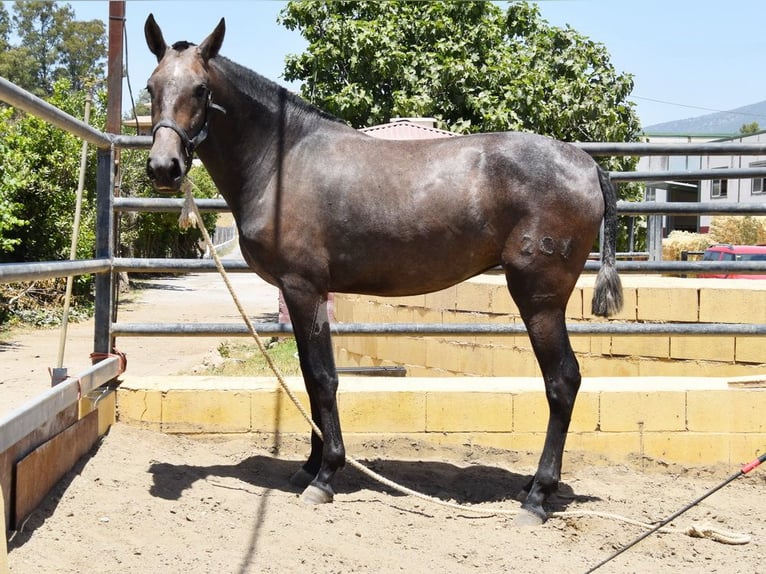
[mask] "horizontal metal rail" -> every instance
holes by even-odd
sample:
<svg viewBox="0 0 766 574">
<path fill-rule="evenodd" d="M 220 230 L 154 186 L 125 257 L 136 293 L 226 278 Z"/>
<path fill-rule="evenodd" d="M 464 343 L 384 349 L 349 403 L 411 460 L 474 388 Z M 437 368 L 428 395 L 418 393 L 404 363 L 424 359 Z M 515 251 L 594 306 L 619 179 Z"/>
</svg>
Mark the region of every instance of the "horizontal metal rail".
<svg viewBox="0 0 766 574">
<path fill-rule="evenodd" d="M 760 203 L 710 202 L 658 202 L 654 201 L 642 202 L 621 201 L 617 201 L 617 212 L 622 215 L 671 215 L 675 214 L 692 215 L 724 215 L 728 214 L 745 215 L 753 215 L 766 214 L 766 202 Z"/>
<path fill-rule="evenodd" d="M 618 172 L 610 172 L 611 179 L 616 182 L 652 182 L 673 180 L 680 181 L 714 180 L 719 179 L 746 179 L 766 176 L 766 167 L 756 168 L 727 168 L 696 170 L 650 171 Z"/>
<path fill-rule="evenodd" d="M 706 156 L 747 155 L 755 156 L 760 155 L 766 155 L 766 143 L 717 142 L 701 143 L 669 143 L 647 142 L 576 142 L 572 144 L 593 156 L 603 157 L 610 156 L 633 156 L 640 157 L 674 155 L 699 155 Z"/>
<path fill-rule="evenodd" d="M 13 263 L 0 265 L 0 283 L 6 283 L 37 280 L 93 273 L 118 272 L 163 273 L 212 273 L 217 271 L 214 261 L 208 259 L 116 258 L 112 261 L 105 259 L 41 262 L 37 263 Z M 642 261 L 617 261 L 617 269 L 622 273 L 647 273 L 651 272 L 668 273 L 719 274 L 766 274 L 766 261 Z M 228 272 L 242 273 L 252 272 L 245 261 L 239 260 L 225 260 L 222 264 Z M 584 268 L 585 272 L 597 272 L 600 267 L 599 261 L 587 261 Z"/>
<path fill-rule="evenodd" d="M 571 144 L 582 149 L 592 156 L 602 157 L 611 156 L 631 156 L 642 157 L 672 155 L 702 155 L 707 156 L 748 155 L 752 156 L 766 155 L 766 143 L 717 142 L 703 143 L 662 143 L 640 142 L 575 142 Z M 114 135 L 113 140 L 116 147 L 138 149 L 151 147 L 152 138 L 147 136 Z"/>
<path fill-rule="evenodd" d="M 724 273 L 737 274 L 766 274 L 766 261 L 654 261 L 617 261 L 616 266 L 619 273 L 671 273 L 716 274 Z M 585 265 L 585 271 L 596 272 L 600 269 L 600 263 L 596 261 L 588 261 Z"/>
<path fill-rule="evenodd" d="M 153 198 L 131 197 L 116 197 L 113 202 L 115 211 L 122 212 L 136 211 L 149 212 L 180 212 L 184 203 L 184 199 L 178 198 Z M 226 212 L 230 210 L 224 199 L 209 199 L 199 198 L 194 200 L 201 212 Z"/>
<path fill-rule="evenodd" d="M 716 273 L 727 272 L 740 274 L 755 273 L 766 273 L 766 261 L 737 261 L 731 262 L 713 261 L 617 261 L 617 270 L 626 273 L 645 273 L 649 272 L 672 273 Z M 196 272 L 217 272 L 215 262 L 208 259 L 160 259 L 116 258 L 113 265 L 114 271 L 171 273 Z M 243 260 L 224 260 L 223 264 L 226 271 L 241 272 L 250 272 L 249 268 Z M 601 266 L 599 261 L 588 261 L 585 265 L 585 271 L 597 272 Z"/>
<path fill-rule="evenodd" d="M 0 283 L 5 283 L 46 279 L 94 273 L 108 272 L 112 271 L 112 262 L 108 259 L 90 259 L 86 260 L 55 261 L 31 263 L 10 263 L 0 265 Z"/>
<path fill-rule="evenodd" d="M 116 147 L 126 149 L 149 149 L 152 144 L 152 137 L 147 135 L 145 136 L 140 136 L 121 134 L 112 134 L 113 142 Z"/>
<path fill-rule="evenodd" d="M 766 335 L 766 324 L 686 323 L 630 323 L 609 321 L 601 322 L 571 323 L 567 325 L 569 333 L 575 335 L 724 335 L 749 336 Z M 471 323 L 467 324 L 371 323 L 338 323 L 331 326 L 332 333 L 339 336 L 382 336 L 389 335 L 436 336 L 526 334 L 526 329 L 522 323 L 496 324 Z M 246 336 L 251 335 L 244 323 L 112 323 L 112 334 L 119 336 L 162 336 L 166 337 L 185 336 Z M 292 325 L 283 323 L 253 323 L 257 333 L 266 336 L 292 336 Z"/>
<path fill-rule="evenodd" d="M 81 120 L 59 109 L 38 97 L 12 83 L 0 76 L 0 99 L 13 106 L 38 117 L 81 138 L 89 143 L 101 148 L 109 148 L 113 142 L 113 137 L 93 127 Z"/>
<path fill-rule="evenodd" d="M 70 377 L 23 405 L 12 411 L 0 419 L 0 452 L 3 452 L 44 424 L 59 413 L 79 400 L 82 396 L 114 379 L 121 374 L 121 360 L 116 357 L 110 357 L 96 364 L 75 376 Z"/>
<path fill-rule="evenodd" d="M 148 259 L 134 258 L 115 258 L 113 265 L 114 270 L 120 272 L 167 273 L 204 272 L 218 272 L 215 263 L 212 259 L 172 259 L 152 258 Z M 223 260 L 223 266 L 227 271 L 238 272 L 252 272 L 245 262 L 241 260 Z"/>
<path fill-rule="evenodd" d="M 618 213 L 634 215 L 647 214 L 741 214 L 741 215 L 766 213 L 766 203 L 703 202 L 658 202 L 654 201 L 642 202 L 635 202 L 620 200 L 617 204 Z M 180 198 L 157 198 L 126 197 L 113 199 L 115 210 L 121 212 L 135 211 L 156 212 L 180 212 L 183 206 L 184 200 Z M 229 208 L 224 199 L 195 199 L 201 212 L 228 212 Z"/>
</svg>

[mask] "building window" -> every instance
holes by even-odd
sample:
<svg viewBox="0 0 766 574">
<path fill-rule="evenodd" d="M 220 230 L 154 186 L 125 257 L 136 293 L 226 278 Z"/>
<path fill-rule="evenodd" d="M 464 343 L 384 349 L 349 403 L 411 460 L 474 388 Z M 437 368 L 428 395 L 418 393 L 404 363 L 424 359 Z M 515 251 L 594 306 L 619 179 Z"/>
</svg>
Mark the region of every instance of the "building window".
<svg viewBox="0 0 766 574">
<path fill-rule="evenodd" d="M 717 180 L 712 180 L 711 197 L 716 198 L 726 198 L 728 195 L 728 180 L 722 179 L 715 179 Z"/>
<path fill-rule="evenodd" d="M 766 193 L 766 176 L 752 178 L 751 183 L 751 194 L 762 194 Z M 754 162 L 750 164 L 750 168 L 761 168 L 766 167 L 766 162 L 760 161 L 758 162 Z"/>
<path fill-rule="evenodd" d="M 726 198 L 728 195 L 728 180 L 724 179 L 716 179 L 712 180 L 711 193 L 711 198 Z"/>
</svg>

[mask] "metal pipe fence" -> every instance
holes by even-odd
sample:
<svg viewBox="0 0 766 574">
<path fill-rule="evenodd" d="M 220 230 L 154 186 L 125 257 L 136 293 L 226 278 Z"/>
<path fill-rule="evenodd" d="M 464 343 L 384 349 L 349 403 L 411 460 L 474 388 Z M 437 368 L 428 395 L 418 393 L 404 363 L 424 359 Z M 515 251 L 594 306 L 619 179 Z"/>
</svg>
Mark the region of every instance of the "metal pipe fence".
<svg viewBox="0 0 766 574">
<path fill-rule="evenodd" d="M 151 137 L 104 133 L 65 113 L 0 77 L 0 100 L 41 118 L 99 147 L 98 159 L 96 252 L 93 260 L 0 264 L 0 283 L 94 273 L 96 278 L 96 299 L 94 351 L 104 353 L 111 351 L 116 336 L 138 336 L 143 328 L 116 323 L 115 274 L 122 271 L 167 273 L 210 272 L 215 270 L 213 263 L 206 260 L 149 259 L 120 258 L 116 256 L 116 214 L 128 211 L 172 212 L 181 210 L 182 200 L 177 198 L 142 198 L 114 197 L 114 148 L 147 149 L 151 144 Z M 680 143 L 676 144 L 596 142 L 574 144 L 593 156 L 732 155 L 766 155 L 766 144 L 738 143 Z M 766 214 L 766 204 L 620 202 L 617 211 L 623 215 Z M 744 273 L 766 273 L 766 263 L 756 261 L 734 262 L 618 261 L 618 269 L 625 273 L 672 273 L 687 274 L 729 272 Z M 647 172 L 610 172 L 615 182 L 644 181 L 726 179 L 766 177 L 766 168 L 727 169 Z M 172 324 L 166 328 L 147 325 L 143 330 L 145 335 L 170 334 L 171 330 L 187 335 L 229 332 L 229 327 L 198 325 L 191 327 Z M 391 327 L 371 325 L 342 327 L 359 334 L 391 334 Z M 228 211 L 225 202 L 219 199 L 205 199 L 198 202 L 202 211 L 211 212 Z M 669 324 L 643 324 L 628 328 L 643 333 L 665 333 Z M 626 329 L 613 322 L 599 326 L 569 325 L 570 331 L 576 333 L 586 329 Z M 710 328 L 681 325 L 674 328 L 720 334 L 730 330 L 731 326 Z M 488 332 L 496 326 L 468 325 L 460 327 L 460 334 Z M 245 262 L 226 262 L 226 269 L 237 272 L 248 272 Z M 285 325 L 261 325 L 265 333 L 283 332 Z M 741 334 L 763 334 L 759 326 L 747 325 Z M 588 261 L 585 267 L 586 273 L 599 269 L 598 261 Z M 413 332 L 426 333 L 422 326 L 413 326 Z M 445 327 L 441 335 L 457 327 Z M 509 326 L 510 332 L 516 332 L 517 326 Z"/>
</svg>

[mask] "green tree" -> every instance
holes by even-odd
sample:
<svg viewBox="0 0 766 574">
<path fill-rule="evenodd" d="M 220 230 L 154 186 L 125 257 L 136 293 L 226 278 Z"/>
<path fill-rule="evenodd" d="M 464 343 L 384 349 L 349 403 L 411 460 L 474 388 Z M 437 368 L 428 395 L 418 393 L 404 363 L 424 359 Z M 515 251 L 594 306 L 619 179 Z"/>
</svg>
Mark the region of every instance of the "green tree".
<svg viewBox="0 0 766 574">
<path fill-rule="evenodd" d="M 11 29 L 11 22 L 9 14 L 4 5 L 5 4 L 0 3 L 0 51 L 4 51 L 8 49 Z"/>
<path fill-rule="evenodd" d="M 63 42 L 59 50 L 61 66 L 57 71 L 57 75 L 67 77 L 75 90 L 88 89 L 104 77 L 103 72 L 106 54 L 106 43 L 104 23 L 100 20 L 92 20 L 88 21 L 72 21 L 66 26 L 63 36 Z"/>
<path fill-rule="evenodd" d="M 79 139 L 33 116 L 24 114 L 15 115 L 7 107 L 0 115 L 0 198 L 9 209 L 5 229 L 0 223 L 0 244 L 6 248 L 0 254 L 0 261 L 33 261 L 62 259 L 68 257 L 78 176 L 81 143 Z M 79 236 L 78 257 L 91 257 L 94 243 L 93 233 L 95 178 L 95 150 L 91 148 L 85 195 L 83 203 L 83 226 Z M 66 79 L 55 82 L 49 102 L 76 117 L 82 117 L 86 93 L 74 91 Z M 97 102 L 91 116 L 92 124 L 103 127 L 106 107 Z"/>
<path fill-rule="evenodd" d="M 40 96 L 52 95 L 54 81 L 67 76 L 73 89 L 78 90 L 102 80 L 104 76 L 103 64 L 106 54 L 106 39 L 104 23 L 100 20 L 82 21 L 75 20 L 73 10 L 69 4 L 61 4 L 48 0 L 16 0 L 13 5 L 13 15 L 10 19 L 4 7 L 0 14 L 0 48 L 5 41 L 4 49 L 0 53 L 0 74 L 24 88 Z M 12 31 L 19 39 L 18 45 L 14 46 L 9 43 Z"/>
<path fill-rule="evenodd" d="M 287 56 L 285 71 L 286 80 L 302 80 L 301 95 L 358 128 L 384 122 L 395 116 L 434 116 L 443 127 L 460 133 L 514 130 L 532 131 L 568 141 L 632 141 L 637 139 L 641 128 L 629 97 L 633 84 L 631 75 L 616 73 L 605 47 L 584 37 L 570 27 L 556 28 L 542 19 L 536 6 L 522 2 L 512 3 L 505 12 L 491 2 L 414 2 L 401 0 L 345 2 L 318 2 L 311 0 L 290 1 L 279 17 L 286 28 L 299 30 L 310 44 L 304 54 Z"/>
<path fill-rule="evenodd" d="M 760 129 L 759 125 L 757 121 L 753 121 L 753 122 L 745 124 L 741 126 L 739 131 L 741 135 L 746 135 L 753 134 L 757 133 Z"/>
</svg>

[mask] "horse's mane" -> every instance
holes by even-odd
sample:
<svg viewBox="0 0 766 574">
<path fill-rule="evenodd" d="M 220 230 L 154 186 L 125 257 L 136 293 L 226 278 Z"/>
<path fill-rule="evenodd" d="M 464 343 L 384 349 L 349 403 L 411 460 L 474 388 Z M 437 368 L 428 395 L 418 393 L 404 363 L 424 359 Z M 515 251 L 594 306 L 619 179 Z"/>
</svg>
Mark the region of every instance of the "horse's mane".
<svg viewBox="0 0 766 574">
<path fill-rule="evenodd" d="M 293 109 L 303 116 L 313 116 L 323 119 L 348 125 L 345 121 L 316 107 L 285 88 L 263 76 L 218 54 L 216 57 L 210 60 L 223 74 L 227 79 L 246 95 L 254 100 L 263 102 L 263 100 L 288 102 Z"/>
</svg>

